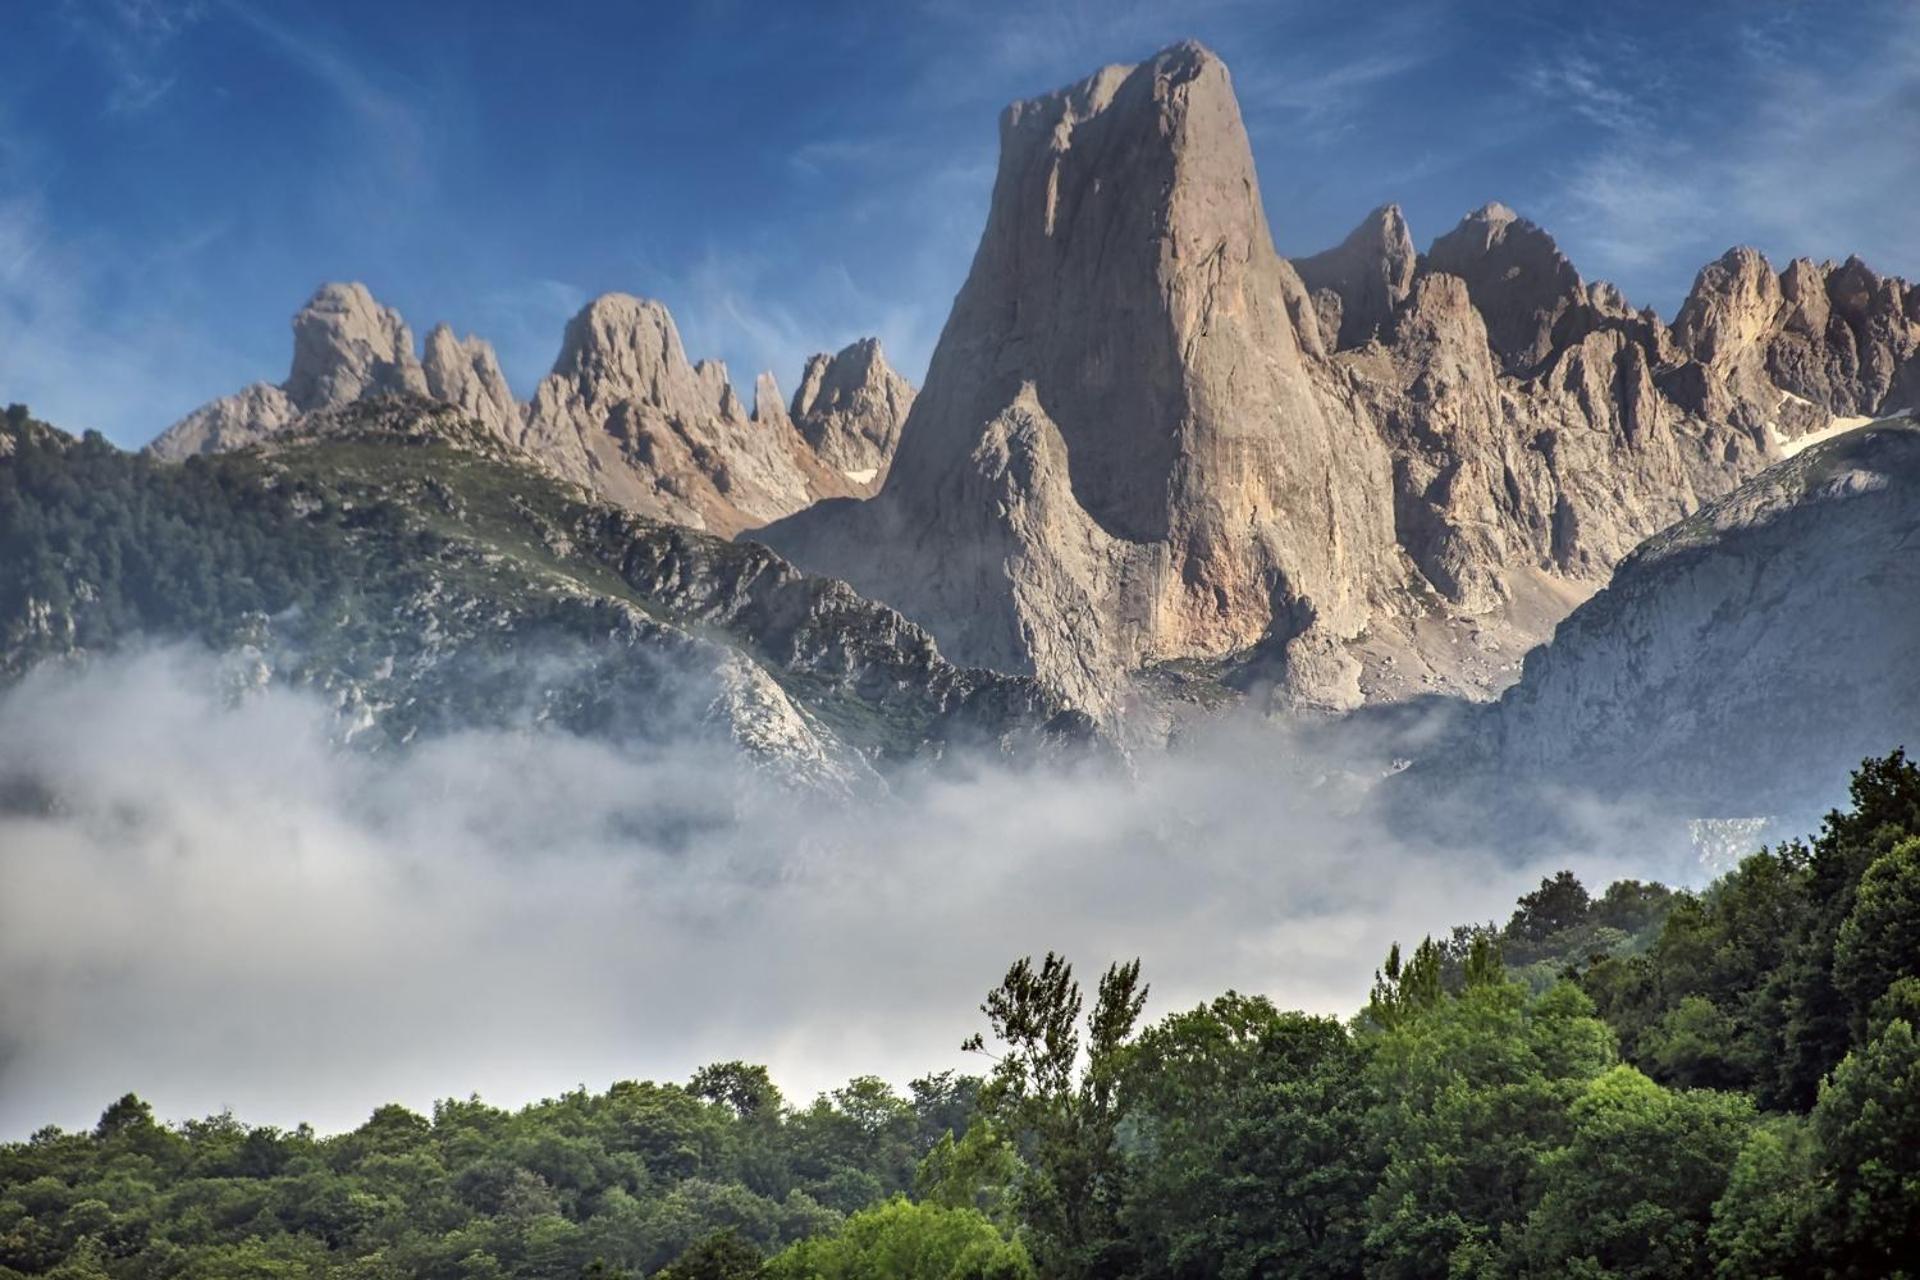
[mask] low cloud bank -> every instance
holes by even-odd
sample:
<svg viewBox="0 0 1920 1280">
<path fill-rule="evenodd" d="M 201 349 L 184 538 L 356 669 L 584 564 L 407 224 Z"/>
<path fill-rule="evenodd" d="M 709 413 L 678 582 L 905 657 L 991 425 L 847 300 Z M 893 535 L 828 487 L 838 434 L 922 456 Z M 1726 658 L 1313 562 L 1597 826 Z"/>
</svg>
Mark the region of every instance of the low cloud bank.
<svg viewBox="0 0 1920 1280">
<path fill-rule="evenodd" d="M 239 695 L 216 659 L 180 649 L 36 673 L 0 701 L 0 999 L 0 1138 L 91 1123 L 108 1100 L 134 1089 L 173 1119 L 230 1108 L 249 1122 L 353 1127 L 376 1105 L 472 1093 L 506 1106 L 623 1078 L 682 1079 L 707 1060 L 765 1061 L 789 1094 L 803 1098 L 861 1072 L 904 1079 L 965 1061 L 955 1046 L 980 1022 L 974 1007 L 1014 956 L 1056 948 L 1091 972 L 1113 958 L 1142 956 L 1158 1014 L 1236 987 L 1296 1008 L 1345 1014 L 1358 1005 L 1387 942 L 1501 915 L 1545 870 L 1572 864 L 1587 880 L 1686 873 L 1683 858 L 1615 855 L 1638 844 L 1601 838 L 1591 852 L 1526 863 L 1389 836 L 1372 811 L 1370 784 L 1381 768 L 1368 743 L 1302 739 L 1269 726 L 1224 725 L 1132 769 L 959 760 L 903 778 L 886 800 L 852 803 L 792 793 L 706 744 L 629 750 L 555 733 L 458 735 L 385 756 L 333 747 L 333 715 L 318 696 L 280 688 Z"/>
</svg>

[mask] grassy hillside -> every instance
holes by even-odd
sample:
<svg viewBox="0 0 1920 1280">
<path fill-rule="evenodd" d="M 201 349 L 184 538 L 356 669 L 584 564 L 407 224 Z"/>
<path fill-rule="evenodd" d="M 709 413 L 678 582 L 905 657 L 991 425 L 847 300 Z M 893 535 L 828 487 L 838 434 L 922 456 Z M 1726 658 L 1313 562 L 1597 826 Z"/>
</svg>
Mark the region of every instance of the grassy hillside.
<svg viewBox="0 0 1920 1280">
<path fill-rule="evenodd" d="M 752 668 L 783 693 L 829 750 L 886 761 L 962 741 L 1083 740 L 1088 727 L 1028 680 L 950 667 L 918 628 L 833 581 L 803 576 L 764 549 L 647 521 L 602 504 L 535 467 L 445 405 L 394 398 L 314 417 L 271 446 L 168 464 L 117 450 L 96 436 L 71 439 L 12 408 L 0 430 L 0 677 L 16 678 L 36 662 L 110 650 L 142 639 L 186 638 L 257 658 L 270 677 L 327 691 L 367 742 L 403 742 L 419 733 L 479 725 L 540 723 L 624 737 L 678 732 L 707 715 L 716 670 Z"/>
</svg>

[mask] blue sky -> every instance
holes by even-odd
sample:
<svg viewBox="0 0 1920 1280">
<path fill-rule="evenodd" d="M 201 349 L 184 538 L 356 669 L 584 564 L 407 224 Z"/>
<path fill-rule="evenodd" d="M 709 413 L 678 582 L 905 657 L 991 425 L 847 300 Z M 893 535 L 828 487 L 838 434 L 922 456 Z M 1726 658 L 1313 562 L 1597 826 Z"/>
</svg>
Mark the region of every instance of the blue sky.
<svg viewBox="0 0 1920 1280">
<path fill-rule="evenodd" d="M 1194 0 L 1178 5 L 1056 0 L 893 0 L 889 3 L 521 3 L 318 0 L 10 0 L 0 55 L 0 401 L 25 401 L 50 420 L 134 446 L 201 401 L 286 371 L 289 315 L 323 279 L 362 279 L 422 332 L 438 319 L 491 338 L 522 396 L 553 360 L 564 319 L 593 293 L 619 289 L 662 298 L 678 319 L 691 354 L 726 359 L 739 386 L 767 367 L 791 390 L 804 355 L 874 332 L 917 381 L 970 259 L 990 193 L 999 107 L 1191 35 L 1211 44 L 1233 68 L 1280 251 L 1308 253 L 1336 240 L 1376 203 L 1400 201 L 1422 247 L 1471 208 L 1498 198 L 1550 228 L 1581 269 L 1670 314 L 1698 266 L 1734 243 L 1755 243 L 1775 258 L 1860 254 L 1885 272 L 1920 276 L 1920 6 L 1907 1 L 1557 4 Z"/>
</svg>

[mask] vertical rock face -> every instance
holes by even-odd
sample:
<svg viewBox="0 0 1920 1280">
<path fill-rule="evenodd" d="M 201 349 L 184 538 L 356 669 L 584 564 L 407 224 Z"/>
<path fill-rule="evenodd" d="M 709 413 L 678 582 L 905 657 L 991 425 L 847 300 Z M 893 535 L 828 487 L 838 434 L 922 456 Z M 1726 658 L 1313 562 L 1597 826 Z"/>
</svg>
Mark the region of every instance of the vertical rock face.
<svg viewBox="0 0 1920 1280">
<path fill-rule="evenodd" d="M 321 286 L 293 318 L 294 352 L 289 376 L 279 387 L 260 382 L 201 407 L 162 433 L 147 448 L 153 455 L 173 461 L 192 454 L 246 447 L 284 430 L 304 414 L 340 408 L 367 398 L 385 395 L 434 395 L 476 410 L 474 415 L 503 432 L 518 415 L 489 346 L 475 338 L 462 345 L 438 329 L 428 342 L 428 369 L 415 354 L 413 335 L 399 313 L 378 303 L 362 283 L 331 283 Z M 494 382 L 490 393 L 482 393 L 475 375 L 463 375 L 452 367 L 456 359 L 478 369 L 484 364 Z M 490 416 L 477 411 L 484 395 L 496 398 L 500 410 Z M 464 388 L 458 396 L 432 389 L 434 379 Z"/>
<path fill-rule="evenodd" d="M 755 412 L 747 413 L 718 362 L 689 363 L 673 320 L 661 304 L 618 293 L 596 298 L 569 323 L 559 358 L 528 407 L 520 443 L 566 476 L 635 511 L 727 535 L 786 515 L 825 497 L 851 494 L 850 482 L 819 459 L 779 405 L 770 377 L 757 388 Z"/>
<path fill-rule="evenodd" d="M 511 439 L 519 431 L 520 409 L 506 381 L 491 345 L 472 335 L 459 340 L 448 326 L 440 323 L 428 334 L 422 368 L 428 395 L 457 407 L 504 438 Z"/>
<path fill-rule="evenodd" d="M 1683 350 L 1709 369 L 1733 398 L 1760 402 L 1782 393 L 1841 417 L 1875 415 L 1920 405 L 1920 309 L 1913 305 L 1914 292 L 1903 280 L 1882 277 L 1855 257 L 1838 266 L 1797 259 L 1777 276 L 1757 250 L 1738 247 L 1701 271 L 1675 322 L 1675 337 Z"/>
<path fill-rule="evenodd" d="M 341 407 L 373 394 L 427 394 L 427 380 L 413 349 L 412 334 L 398 313 L 377 303 L 363 284 L 324 284 L 293 318 L 294 356 L 288 379 L 278 387 L 260 382 L 202 407 L 163 432 L 148 448 L 157 456 L 175 460 L 195 453 L 244 447 L 282 430 L 303 413 Z"/>
<path fill-rule="evenodd" d="M 821 460 L 842 473 L 862 497 L 877 490 L 885 478 L 915 394 L 911 385 L 888 366 L 878 340 L 870 338 L 855 342 L 834 355 L 818 354 L 808 360 L 792 404 L 791 419 Z"/>
<path fill-rule="evenodd" d="M 323 285 L 294 318 L 294 352 L 292 368 L 284 388 L 292 402 L 304 411 L 344 406 L 369 395 L 388 393 L 426 394 L 428 387 L 414 350 L 413 335 L 397 312 L 376 302 L 364 285 L 353 283 Z"/>
<path fill-rule="evenodd" d="M 1522 680 L 1416 769 L 1445 794 L 1474 782 L 1504 797 L 1566 787 L 1616 801 L 1632 795 L 1687 804 L 1690 815 L 1749 813 L 1757 795 L 1775 813 L 1819 812 L 1837 779 L 1864 757 L 1910 737 L 1920 694 L 1920 563 L 1911 552 L 1920 531 L 1920 425 L 1892 419 L 1820 443 L 1747 482 L 1642 544 L 1617 567 L 1608 586 L 1560 624 L 1551 643 L 1528 655 Z"/>
<path fill-rule="evenodd" d="M 398 313 L 379 304 L 361 284 L 328 284 L 294 317 L 294 365 L 284 385 L 257 384 L 200 408 L 160 435 L 148 449 L 165 460 L 255 444 L 288 429 L 304 416 L 384 396 L 422 396 L 452 404 L 549 469 L 645 515 L 729 534 L 787 515 L 824 497 L 866 496 L 886 471 L 913 393 L 869 339 L 810 362 L 799 423 L 787 415 L 769 374 L 757 386 L 754 412 L 745 410 L 721 363 L 688 361 L 672 318 L 661 304 L 615 293 L 595 300 L 569 322 L 558 361 L 528 406 L 515 401 L 491 345 L 438 324 L 428 335 L 423 357 L 415 357 L 411 332 Z"/>
<path fill-rule="evenodd" d="M 1036 672 L 1094 711 L 1115 711 L 1127 672 L 1161 660 L 1278 652 L 1285 690 L 1323 704 L 1444 690 L 1490 697 L 1518 674 L 1517 657 L 1598 586 L 1634 546 L 1855 412 L 1920 399 L 1920 365 L 1911 357 L 1915 291 L 1854 264 L 1774 273 L 1756 253 L 1738 251 L 1707 270 L 1672 330 L 1606 283 L 1587 284 L 1545 231 L 1497 203 L 1471 214 L 1420 257 L 1397 208 L 1376 209 L 1341 245 L 1291 265 L 1274 258 L 1227 72 L 1205 49 L 1183 44 L 1136 68 L 1110 68 L 1069 90 L 1009 108 L 989 222 L 882 491 L 867 505 L 825 504 L 762 531 L 771 544 L 906 610 L 966 661 Z"/>
<path fill-rule="evenodd" d="M 1350 348 L 1370 340 L 1389 323 L 1394 311 L 1411 290 L 1418 257 L 1406 222 L 1397 204 L 1375 209 L 1340 245 L 1310 257 L 1293 259 L 1293 264 L 1306 287 L 1314 292 L 1323 312 L 1336 318 L 1330 332 L 1324 324 L 1321 335 L 1327 347 Z M 1320 302 L 1322 290 L 1332 294 L 1335 305 Z"/>
<path fill-rule="evenodd" d="M 1118 715 L 1133 695 L 1129 674 L 1168 660 L 1257 660 L 1293 701 L 1335 706 L 1441 690 L 1490 697 L 1518 675 L 1517 656 L 1547 633 L 1639 543 L 1768 466 L 1863 419 L 1920 406 L 1920 290 L 1858 262 L 1773 268 L 1755 250 L 1735 250 L 1703 270 L 1671 328 L 1603 282 L 1586 283 L 1544 230 L 1498 204 L 1474 212 L 1420 255 L 1397 207 L 1377 208 L 1341 245 L 1291 264 L 1275 255 L 1227 68 L 1200 45 L 1186 44 L 1006 110 L 989 221 L 917 398 L 871 339 L 809 360 L 790 403 L 764 374 L 747 409 L 719 363 L 691 363 L 663 305 L 616 293 L 596 299 L 569 322 L 560 356 L 528 405 L 516 405 L 486 344 L 436 327 L 417 361 L 405 323 L 356 285 L 326 286 L 295 319 L 295 366 L 283 386 L 256 385 L 193 413 L 151 446 L 163 456 L 243 446 L 341 402 L 418 391 L 458 406 L 551 469 L 639 513 L 725 534 L 747 533 L 908 613 L 961 663 L 1034 673 L 1087 710 Z"/>
<path fill-rule="evenodd" d="M 1507 372 L 1524 372 L 1537 366 L 1552 349 L 1554 328 L 1564 314 L 1586 302 L 1586 290 L 1579 275 L 1548 234 L 1503 205 L 1490 202 L 1432 244 L 1425 261 L 1429 269 L 1461 277 L 1484 318 L 1491 343 Z"/>
<path fill-rule="evenodd" d="M 1365 622 L 1367 594 L 1397 572 L 1385 451 L 1338 397 L 1324 396 L 1294 323 L 1295 304 L 1312 320 L 1303 285 L 1272 248 L 1243 127 L 1225 66 L 1201 46 L 1184 43 L 1135 68 L 1112 67 L 1065 91 L 1010 107 L 1001 119 L 1001 161 L 986 231 L 907 422 L 886 488 L 868 504 L 826 504 L 762 532 L 773 545 L 925 620 L 947 651 L 977 663 L 1038 673 L 1088 706 L 1111 707 L 1118 672 L 1165 657 L 1228 654 L 1272 634 L 1287 650 L 1286 681 L 1302 697 L 1344 703 L 1355 698 L 1354 669 L 1335 649 Z"/>
</svg>

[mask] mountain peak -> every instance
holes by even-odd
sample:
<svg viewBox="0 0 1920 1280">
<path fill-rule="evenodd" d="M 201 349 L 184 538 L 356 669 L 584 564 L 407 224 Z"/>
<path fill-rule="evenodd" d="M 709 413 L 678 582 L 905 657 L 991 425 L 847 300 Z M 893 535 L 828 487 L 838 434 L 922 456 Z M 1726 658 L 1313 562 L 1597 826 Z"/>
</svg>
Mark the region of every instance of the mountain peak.
<svg viewBox="0 0 1920 1280">
<path fill-rule="evenodd" d="M 1468 214 L 1455 228 L 1435 241 L 1426 255 L 1427 268 L 1461 277 L 1486 323 L 1490 340 L 1508 372 L 1524 372 L 1537 366 L 1553 350 L 1553 327 L 1564 313 L 1587 302 L 1587 291 L 1579 274 L 1546 231 L 1496 201 Z"/>
<path fill-rule="evenodd" d="M 1294 259 L 1292 264 L 1309 290 L 1329 292 L 1337 302 L 1338 318 L 1332 344 L 1343 349 L 1363 344 L 1387 325 L 1395 309 L 1408 295 L 1419 259 L 1400 206 L 1388 203 L 1374 209 L 1339 245 L 1310 257 Z"/>
<path fill-rule="evenodd" d="M 753 422 L 766 425 L 790 421 L 775 375 L 770 370 L 761 372 L 756 378 L 750 417 Z"/>
<path fill-rule="evenodd" d="M 363 283 L 324 283 L 293 319 L 295 346 L 292 367 L 284 389 L 294 404 L 303 411 L 342 406 L 370 394 L 406 392 L 425 395 L 426 383 L 415 353 L 413 335 L 397 311 L 379 304 Z"/>
<path fill-rule="evenodd" d="M 1180 44 L 1134 67 L 1108 68 L 1070 87 L 1008 108 L 992 202 L 974 262 L 937 347 L 884 490 L 867 504 L 830 504 L 765 530 L 775 545 L 904 608 L 932 628 L 944 649 L 1002 669 L 1036 671 L 1092 708 L 1112 707 L 1121 673 L 1145 660 L 1236 652 L 1273 632 L 1279 649 L 1309 630 L 1348 635 L 1359 625 L 1358 600 L 1391 557 L 1390 503 L 1382 489 L 1386 459 L 1316 398 L 1296 316 L 1313 317 L 1304 288 L 1273 249 L 1246 132 L 1225 66 L 1201 45 Z M 1350 698 L 1338 661 L 1316 666 L 1304 648 L 1288 676 L 1332 703 Z"/>
<path fill-rule="evenodd" d="M 1780 278 L 1776 276 L 1764 254 L 1751 246 L 1735 246 L 1700 270 L 1674 322 L 1674 336 L 1682 348 L 1703 364 L 1722 364 L 1755 347 L 1770 329 L 1783 300 Z"/>
<path fill-rule="evenodd" d="M 820 460 L 837 469 L 864 494 L 875 489 L 888 470 L 915 395 L 912 386 L 888 365 L 878 338 L 859 338 L 831 356 L 821 352 L 809 358 L 792 402 L 791 418 Z"/>
<path fill-rule="evenodd" d="M 461 340 L 447 324 L 438 322 L 428 334 L 421 366 L 429 396 L 455 406 L 482 423 L 504 439 L 517 438 L 521 411 L 503 374 L 491 344 L 473 334 Z"/>
<path fill-rule="evenodd" d="M 720 409 L 719 388 L 695 369 L 685 353 L 676 324 L 667 308 L 657 301 L 615 291 L 592 299 L 568 322 L 552 374 L 573 383 L 588 403 L 636 401 L 688 419 L 713 414 Z"/>
<path fill-rule="evenodd" d="M 363 283 L 332 282 L 321 285 L 293 317 L 294 350 L 290 372 L 283 384 L 256 383 L 198 408 L 165 430 L 148 446 L 155 456 L 173 461 L 197 453 L 248 447 L 281 432 L 303 414 L 343 407 L 370 396 L 428 394 L 427 376 L 415 354 L 412 333 L 398 312 L 379 303 Z"/>
</svg>

